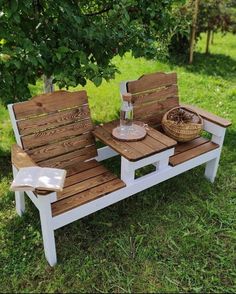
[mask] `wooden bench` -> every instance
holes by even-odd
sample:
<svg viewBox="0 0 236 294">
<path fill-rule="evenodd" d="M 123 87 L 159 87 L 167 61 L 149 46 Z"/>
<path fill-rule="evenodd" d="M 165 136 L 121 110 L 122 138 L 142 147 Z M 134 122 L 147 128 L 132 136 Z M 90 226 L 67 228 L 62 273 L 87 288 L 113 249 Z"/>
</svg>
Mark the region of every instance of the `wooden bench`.
<svg viewBox="0 0 236 294">
<path fill-rule="evenodd" d="M 155 73 L 144 75 L 137 80 L 122 82 L 120 86 L 121 94 L 127 93 L 131 93 L 134 107 L 134 118 L 142 121 L 154 128 L 161 130 L 161 121 L 164 114 L 166 112 L 172 108 L 180 105 L 179 100 L 177 80 L 177 73 L 168 73 L 158 72 Z M 186 143 L 178 143 L 175 149 L 174 155 L 169 158 L 169 165 L 174 167 L 215 149 L 221 150 L 223 143 L 226 128 L 231 125 L 231 122 L 223 118 L 217 116 L 199 108 L 194 106 L 180 104 L 200 113 L 204 121 L 204 130 L 212 134 L 211 139 L 200 137 Z M 210 161 L 206 160 L 207 163 L 205 172 L 205 176 L 213 183 L 216 175 L 220 157 L 220 151 L 218 156 Z"/>
<path fill-rule="evenodd" d="M 201 114 L 204 118 L 204 128 L 214 134 L 211 141 L 206 143 L 201 139 L 185 145 L 175 147 L 176 142 L 157 131 L 150 128 L 147 139 L 142 142 L 123 143 L 117 142 L 111 138 L 112 123 L 94 129 L 90 116 L 87 95 L 85 91 L 74 92 L 58 91 L 53 93 L 37 96 L 28 101 L 9 105 L 8 108 L 17 144 L 12 147 L 12 156 L 13 176 L 15 176 L 20 168 L 34 165 L 63 168 L 67 170 L 67 175 L 62 193 L 39 191 L 26 191 L 27 195 L 39 210 L 42 232 L 45 255 L 51 267 L 56 264 L 57 260 L 54 231 L 59 228 L 119 201 L 203 163 L 207 162 L 206 175 L 209 179 L 214 179 L 223 142 L 225 127 L 214 122 L 215 117 L 205 118 L 207 113 Z M 105 168 L 100 162 L 101 161 L 116 155 L 121 155 L 121 179 Z M 17 213 L 21 216 L 25 209 L 24 192 L 16 192 L 15 196 Z M 136 179 L 135 172 L 139 168 L 153 163 L 157 168 L 154 172 Z M 208 147 L 205 153 L 201 151 L 198 156 L 190 158 L 188 151 L 196 147 L 204 149 L 209 142 L 215 147 L 209 151 Z M 99 149 L 95 147 L 94 135 L 108 145 Z M 178 154 L 187 154 L 185 162 L 179 163 Z M 168 165 L 172 160 L 172 166 Z"/>
</svg>

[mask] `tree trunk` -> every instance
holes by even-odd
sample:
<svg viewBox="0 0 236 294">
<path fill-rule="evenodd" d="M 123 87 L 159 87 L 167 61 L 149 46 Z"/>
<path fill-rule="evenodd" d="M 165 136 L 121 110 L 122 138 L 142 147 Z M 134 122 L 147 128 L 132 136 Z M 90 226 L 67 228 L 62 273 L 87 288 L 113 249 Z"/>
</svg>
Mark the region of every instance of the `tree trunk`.
<svg viewBox="0 0 236 294">
<path fill-rule="evenodd" d="M 197 19 L 199 5 L 199 1 L 201 0 L 195 0 L 195 4 L 194 9 L 192 21 L 191 35 L 190 44 L 190 51 L 189 60 L 189 64 L 192 64 L 193 60 L 193 57 L 195 42 L 196 29 Z"/>
<path fill-rule="evenodd" d="M 211 45 L 215 44 L 214 43 L 214 31 L 212 31 L 211 40 Z"/>
<path fill-rule="evenodd" d="M 210 43 L 211 31 L 212 30 L 208 29 L 207 34 L 206 46 L 206 50 L 205 53 L 208 54 L 209 54 L 209 47 Z"/>
<path fill-rule="evenodd" d="M 43 75 L 44 87 L 44 93 L 50 93 L 54 91 L 54 87 L 53 82 L 52 84 L 53 79 L 52 77 L 48 77 L 45 75 Z"/>
</svg>

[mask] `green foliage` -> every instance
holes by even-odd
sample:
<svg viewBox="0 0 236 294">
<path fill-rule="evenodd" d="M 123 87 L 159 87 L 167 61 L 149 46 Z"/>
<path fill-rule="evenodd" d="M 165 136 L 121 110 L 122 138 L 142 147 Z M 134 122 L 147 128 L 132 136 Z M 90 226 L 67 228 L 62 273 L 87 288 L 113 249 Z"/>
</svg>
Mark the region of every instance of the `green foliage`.
<svg viewBox="0 0 236 294">
<path fill-rule="evenodd" d="M 97 293 L 123 292 L 146 293 L 188 292 L 193 293 L 236 293 L 235 247 L 236 235 L 235 211 L 236 171 L 235 165 L 236 159 L 235 147 L 236 143 L 236 57 L 235 36 L 228 34 L 223 38 L 220 34 L 216 34 L 211 56 L 204 56 L 205 34 L 199 42 L 194 65 L 186 65 L 182 62 L 174 59 L 170 62 L 163 62 L 141 58 L 134 59 L 129 52 L 124 58 L 116 57 L 113 61 L 120 72 L 115 79 L 108 82 L 104 81 L 98 89 L 91 81 L 86 84 L 93 120 L 102 122 L 115 118 L 120 105 L 118 85 L 121 80 L 138 78 L 141 74 L 159 71 L 177 71 L 181 101 L 199 106 L 232 120 L 233 124 L 227 131 L 217 178 L 213 185 L 203 178 L 204 168 L 198 167 L 87 217 L 56 231 L 56 239 L 58 254 L 58 265 L 53 268 L 49 267 L 44 257 L 39 216 L 37 209 L 27 198 L 26 207 L 26 215 L 22 218 L 18 217 L 15 211 L 13 193 L 8 190 L 11 179 L 10 146 L 13 139 L 9 138 L 12 132 L 6 109 L 0 108 L 0 195 L 0 292 L 7 293 L 32 292 L 70 293 L 74 292 Z M 118 174 L 120 169 L 120 159 L 112 159 L 106 164 Z M 40 93 L 42 85 L 40 80 L 36 86 L 30 87 L 32 95 Z"/>
<path fill-rule="evenodd" d="M 61 0 L 27 0 L 23 1 L 13 0 L 8 1 L 0 0 L 0 77 L 2 85 L 0 89 L 0 96 L 5 104 L 9 102 L 24 100 L 30 97 L 29 84 L 35 84 L 38 78 L 43 74 L 48 77 L 52 76 L 60 88 L 81 85 L 85 85 L 87 80 L 92 81 L 98 87 L 101 83 L 103 78 L 107 80 L 114 77 L 117 70 L 111 59 L 116 55 L 123 56 L 127 51 L 131 51 L 135 57 L 145 56 L 150 58 L 154 56 L 160 57 L 164 53 L 166 39 L 165 32 L 171 21 L 170 13 L 172 3 L 179 0 L 163 0 L 159 1 L 143 0 L 97 0 L 89 1 L 85 0 L 77 1 L 71 0 L 67 1 Z"/>
<path fill-rule="evenodd" d="M 217 32 L 219 31 L 223 33 L 230 32 L 235 32 L 236 22 L 235 0 L 207 0 L 205 1 L 200 1 L 199 4 L 196 31 L 196 41 L 198 41 L 200 37 L 201 33 L 209 31 L 210 32 Z M 172 23 L 175 24 L 175 29 L 173 32 L 169 48 L 171 53 L 183 53 L 185 54 L 189 52 L 189 44 L 190 40 L 191 28 L 194 5 L 195 0 L 188 0 L 187 2 L 181 5 L 177 5 L 174 10 L 172 16 Z"/>
</svg>

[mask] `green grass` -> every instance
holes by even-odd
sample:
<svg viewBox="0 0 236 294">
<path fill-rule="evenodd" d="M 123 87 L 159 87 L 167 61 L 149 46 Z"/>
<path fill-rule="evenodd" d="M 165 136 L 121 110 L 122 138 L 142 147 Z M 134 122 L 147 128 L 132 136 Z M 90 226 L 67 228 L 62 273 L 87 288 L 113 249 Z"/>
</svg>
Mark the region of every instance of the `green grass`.
<svg viewBox="0 0 236 294">
<path fill-rule="evenodd" d="M 199 43 L 194 65 L 190 66 L 182 63 L 180 58 L 166 62 L 148 61 L 144 59 L 133 59 L 129 54 L 123 59 L 117 58 L 113 61 L 119 66 L 121 74 L 109 83 L 104 82 L 98 89 L 90 83 L 86 86 L 94 122 L 107 121 L 116 117 L 119 107 L 119 96 L 118 85 L 121 80 L 134 79 L 145 73 L 157 71 L 176 71 L 178 75 L 181 101 L 193 103 L 232 120 L 233 124 L 227 132 L 217 179 L 213 185 L 203 178 L 204 168 L 200 167 L 160 184 L 119 203 L 56 231 L 56 239 L 58 254 L 58 265 L 53 268 L 49 267 L 44 257 L 37 209 L 27 200 L 27 213 L 21 218 L 16 215 L 14 207 L 14 196 L 8 189 L 11 178 L 10 155 L 10 146 L 13 141 L 11 128 L 6 110 L 0 107 L 0 182 L 0 292 L 168 292 L 173 291 L 190 292 L 236 292 L 236 268 L 235 264 L 236 238 L 236 215 L 235 211 L 236 195 L 236 49 L 235 36 L 227 35 L 223 38 L 218 34 L 211 49 L 212 55 L 206 56 L 202 53 L 205 45 L 205 37 Z M 119 171 L 119 162 L 116 158 L 108 161 L 111 170 Z M 33 94 L 40 92 L 41 82 L 31 90 Z"/>
</svg>

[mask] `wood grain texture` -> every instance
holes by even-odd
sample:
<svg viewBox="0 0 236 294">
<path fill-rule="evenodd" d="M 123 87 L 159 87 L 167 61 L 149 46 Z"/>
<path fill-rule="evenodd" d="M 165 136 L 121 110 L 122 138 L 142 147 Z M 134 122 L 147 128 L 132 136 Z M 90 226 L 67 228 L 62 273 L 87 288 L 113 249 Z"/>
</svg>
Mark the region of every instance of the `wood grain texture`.
<svg viewBox="0 0 236 294">
<path fill-rule="evenodd" d="M 78 106 L 88 103 L 86 91 L 69 92 L 67 91 L 54 91 L 56 92 L 46 94 L 42 94 L 38 96 L 33 97 L 31 100 L 19 103 L 14 104 L 13 108 L 17 120 L 23 119 L 56 111 L 68 108 L 72 108 Z"/>
<path fill-rule="evenodd" d="M 67 165 L 65 169 L 67 170 L 67 175 L 68 177 L 73 175 L 90 169 L 96 167 L 100 165 L 100 163 L 93 159 L 86 162 L 81 162 L 77 163 L 77 162 Z"/>
<path fill-rule="evenodd" d="M 126 186 L 125 185 L 120 179 L 116 178 L 116 179 L 110 181 L 92 188 L 90 188 L 87 190 L 79 193 L 67 198 L 63 199 L 63 200 L 52 203 L 52 212 L 53 216 L 55 216 L 63 213 L 77 207 L 87 203 L 94 200 L 107 194 L 115 191 Z"/>
<path fill-rule="evenodd" d="M 93 137 L 91 133 L 87 133 L 79 136 L 73 137 L 72 138 L 57 142 L 39 147 L 32 149 L 28 150 L 27 153 L 37 162 L 52 158 L 78 149 L 91 145 L 95 145 L 94 137 Z"/>
<path fill-rule="evenodd" d="M 159 101 L 154 101 L 151 103 L 147 103 L 140 105 L 134 106 L 134 118 L 138 120 L 139 119 L 141 120 L 152 116 L 152 117 L 156 115 L 158 121 L 161 121 L 162 118 L 165 112 L 166 112 L 170 109 L 178 106 L 178 99 L 177 97 L 173 97 L 165 100 Z M 161 112 L 162 116 L 157 115 Z"/>
<path fill-rule="evenodd" d="M 102 127 L 97 127 L 93 132 L 94 135 L 100 140 L 104 143 L 109 146 L 123 156 L 128 159 L 132 161 L 134 161 L 138 159 L 143 157 L 143 153 L 131 147 L 126 142 L 122 142 L 114 139 L 111 134 L 111 132 L 109 132 Z M 131 142 L 134 143 L 136 142 Z"/>
<path fill-rule="evenodd" d="M 57 195 L 59 200 L 63 199 L 83 191 L 89 190 L 89 189 L 99 185 L 104 184 L 107 182 L 117 178 L 117 176 L 113 174 L 109 171 L 106 171 L 106 172 L 102 174 L 83 181 L 67 187 L 63 189 L 63 191 L 58 193 Z"/>
<path fill-rule="evenodd" d="M 201 137 L 199 137 L 190 141 L 181 143 L 179 141 L 175 148 L 175 153 L 174 155 L 181 153 L 194 148 L 201 145 L 206 143 L 210 141 L 211 140 Z"/>
<path fill-rule="evenodd" d="M 117 121 L 110 122 L 96 128 L 95 127 L 94 135 L 107 145 L 129 160 L 132 161 L 136 161 L 143 158 L 157 153 L 165 150 L 176 145 L 177 143 L 176 141 L 168 137 L 156 130 L 150 127 L 147 128 L 147 136 L 142 140 L 135 142 L 122 142 L 114 139 L 111 135 L 112 129 L 119 124 L 119 121 L 115 120 Z M 143 124 L 136 121 L 134 122 L 138 124 Z"/>
<path fill-rule="evenodd" d="M 90 117 L 90 113 L 88 105 L 81 105 L 83 106 L 79 107 L 54 113 L 51 113 L 43 115 L 29 119 L 17 121 L 18 129 L 19 127 L 19 132 L 21 136 L 32 134 L 36 132 L 42 131 L 47 129 L 50 128 L 54 128 L 71 123 Z"/>
<path fill-rule="evenodd" d="M 198 107 L 190 105 L 185 104 L 181 104 L 181 106 L 186 107 L 193 110 L 194 111 L 198 113 L 201 117 L 218 125 L 226 128 L 227 127 L 228 127 L 233 123 L 228 120 L 211 113 L 204 110 Z"/>
<path fill-rule="evenodd" d="M 133 94 L 138 93 L 157 88 L 165 86 L 169 86 L 175 84 L 177 84 L 177 74 L 175 73 L 168 73 L 158 72 L 156 73 L 148 74 L 141 76 L 138 80 L 129 82 L 127 86 L 128 92 Z"/>
<path fill-rule="evenodd" d="M 152 90 L 145 92 L 141 94 L 133 94 L 132 97 L 132 102 L 134 106 L 136 106 L 140 104 L 151 103 L 149 102 L 165 100 L 168 98 L 173 97 L 178 97 L 178 89 L 177 85 L 170 85 L 172 86 L 160 88 L 153 91 Z"/>
<path fill-rule="evenodd" d="M 11 150 L 11 160 L 13 165 L 18 169 L 26 167 L 37 166 L 37 165 L 33 159 L 19 146 L 17 144 L 13 144 Z"/>
<path fill-rule="evenodd" d="M 179 153 L 178 154 L 171 157 L 170 158 L 169 163 L 171 166 L 175 166 L 189 160 L 207 152 L 215 149 L 219 147 L 219 145 L 212 142 L 208 142 L 206 143 L 201 145 L 186 151 Z"/>
<path fill-rule="evenodd" d="M 66 178 L 65 182 L 64 187 L 65 188 L 72 185 L 79 183 L 83 181 L 99 175 L 103 174 L 108 171 L 107 170 L 103 165 L 99 164 L 99 165 L 95 167 L 81 172 L 70 176 Z"/>
<path fill-rule="evenodd" d="M 93 125 L 90 119 L 88 119 L 81 121 L 77 122 L 67 125 L 58 127 L 43 131 L 40 131 L 34 134 L 29 135 L 21 137 L 22 138 L 22 142 L 24 149 L 27 149 L 41 146 L 68 138 L 88 132 L 93 130 Z"/>
<path fill-rule="evenodd" d="M 97 155 L 97 151 L 95 147 L 96 146 L 92 146 L 80 149 L 58 156 L 39 162 L 38 163 L 39 166 L 59 168 L 65 168 L 66 170 L 66 167 L 77 163 L 78 164 L 83 161 L 93 158 Z"/>
</svg>

